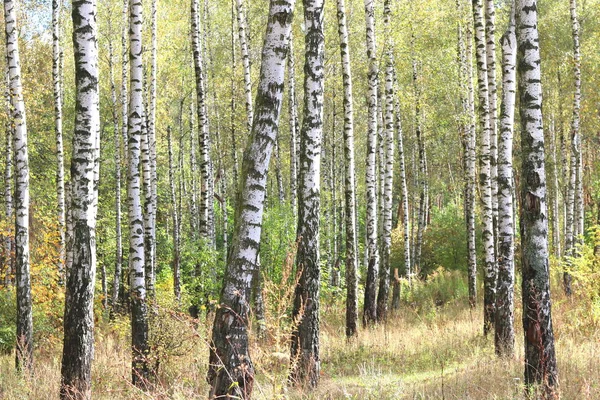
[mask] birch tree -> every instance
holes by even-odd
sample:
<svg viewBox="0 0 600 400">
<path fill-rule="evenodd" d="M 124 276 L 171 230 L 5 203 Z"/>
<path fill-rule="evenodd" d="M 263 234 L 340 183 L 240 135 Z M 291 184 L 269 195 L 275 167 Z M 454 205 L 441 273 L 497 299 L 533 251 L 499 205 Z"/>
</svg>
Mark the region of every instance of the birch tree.
<svg viewBox="0 0 600 400">
<path fill-rule="evenodd" d="M 91 365 L 94 355 L 94 316 L 93 312 L 96 269 L 96 220 L 98 204 L 98 173 L 100 128 L 99 77 L 96 14 L 96 1 L 74 1 L 72 14 L 73 24 L 73 40 L 75 63 L 76 107 L 75 126 L 73 138 L 73 156 L 71 160 L 71 215 L 73 226 L 73 260 L 68 272 L 65 298 L 64 335 L 61 374 L 61 399 L 91 399 Z"/>
<path fill-rule="evenodd" d="M 469 22 L 464 21 L 464 0 L 458 0 L 457 4 L 460 17 L 458 31 L 459 72 L 460 76 L 462 114 L 459 124 L 463 141 L 464 161 L 464 196 L 465 222 L 467 245 L 468 279 L 469 301 L 471 308 L 475 308 L 477 296 L 477 262 L 475 216 L 476 176 L 476 141 L 473 82 L 472 59 L 472 33 Z"/>
<path fill-rule="evenodd" d="M 17 369 L 31 370 L 33 366 L 33 330 L 29 243 L 29 164 L 27 127 L 25 107 L 22 88 L 20 55 L 18 42 L 17 11 L 17 2 L 13 0 L 4 0 L 4 7 L 7 63 L 9 74 L 9 88 L 11 103 L 11 118 L 14 129 L 13 141 L 15 172 L 15 192 L 14 196 L 15 204 L 15 277 L 17 304 L 16 336 L 17 340 L 16 357 L 16 365 Z"/>
<path fill-rule="evenodd" d="M 210 397 L 238 396 L 243 399 L 250 399 L 254 381 L 254 370 L 248 347 L 248 328 L 249 309 L 252 281 L 258 266 L 258 251 L 261 234 L 268 167 L 279 122 L 283 93 L 285 62 L 288 51 L 288 44 L 295 1 L 270 0 L 269 16 L 262 54 L 261 70 L 256 101 L 256 117 L 243 161 L 240 188 L 236 210 L 235 224 L 220 301 L 221 306 L 216 311 L 212 334 L 208 378 L 211 388 Z"/>
<path fill-rule="evenodd" d="M 243 0 L 236 0 L 237 8 L 237 13 L 238 31 L 241 50 L 242 63 L 244 76 L 244 82 L 245 102 L 247 118 L 247 132 L 250 133 L 252 128 L 253 120 L 253 112 L 252 89 L 251 85 L 250 62 L 247 30 L 246 23 L 246 15 L 244 11 L 244 7 Z"/>
<path fill-rule="evenodd" d="M 128 174 L 127 181 L 129 232 L 129 265 L 131 308 L 132 366 L 132 381 L 136 386 L 145 387 L 149 376 L 147 361 L 147 356 L 149 352 L 148 339 L 148 319 L 146 301 L 144 237 L 144 227 L 141 198 L 140 157 L 142 137 L 142 127 L 144 115 L 143 88 L 142 39 L 142 0 L 131 0 L 129 4 L 129 59 L 130 75 L 128 129 Z"/>
<path fill-rule="evenodd" d="M 64 281 L 66 249 L 65 226 L 65 220 L 66 216 L 65 209 L 64 161 L 62 126 L 62 95 L 61 72 L 60 23 L 61 2 L 58 0 L 52 0 L 52 39 L 53 57 L 52 70 L 53 84 L 54 106 L 54 117 L 56 142 L 57 170 L 56 182 L 57 188 L 57 206 L 59 237 L 59 263 L 58 268 L 60 281 Z"/>
<path fill-rule="evenodd" d="M 542 110 L 541 64 L 538 29 L 537 4 L 536 0 L 518 0 L 516 9 L 517 21 L 517 45 L 518 91 L 520 98 L 522 165 L 521 196 L 522 280 L 523 322 L 525 342 L 525 385 L 530 386 L 536 384 L 542 385 L 542 397 L 549 399 L 557 398 L 558 379 L 551 312 L 547 237 L 546 183 Z"/>
<path fill-rule="evenodd" d="M 14 132 L 11 116 L 11 106 L 10 83 L 8 64 L 6 67 L 6 93 L 5 91 L 7 118 L 5 129 L 5 146 L 4 191 L 4 196 L 5 216 L 7 221 L 12 221 L 14 217 L 13 208 L 13 174 L 12 170 L 13 164 L 13 140 Z M 14 242 L 12 233 L 13 231 L 9 223 L 7 229 L 7 235 L 4 244 L 4 248 L 6 255 L 5 261 L 6 267 L 4 281 L 4 286 L 9 287 L 12 283 L 12 275 L 14 271 Z"/>
<path fill-rule="evenodd" d="M 355 190 L 354 123 L 352 75 L 351 73 L 345 5 L 345 0 L 337 0 L 337 10 L 338 30 L 340 42 L 340 51 L 342 67 L 342 74 L 344 89 L 344 148 L 345 168 L 344 195 L 345 199 L 346 255 L 345 259 L 346 273 L 346 337 L 357 335 L 358 305 L 357 252 L 355 246 L 356 235 L 355 202 Z"/>
<path fill-rule="evenodd" d="M 191 14 L 192 26 L 192 41 L 195 75 L 196 79 L 197 113 L 199 127 L 200 131 L 199 140 L 201 158 L 200 167 L 202 180 L 201 187 L 200 213 L 199 228 L 201 237 L 207 240 L 210 247 L 214 247 L 213 237 L 211 234 L 211 219 L 213 203 L 214 183 L 212 173 L 210 150 L 210 140 L 208 126 L 208 116 L 207 112 L 204 70 L 204 64 L 202 56 L 202 51 L 199 34 L 199 23 L 198 0 L 192 0 Z"/>
<path fill-rule="evenodd" d="M 389 294 L 391 265 L 390 264 L 392 225 L 392 208 L 393 200 L 392 196 L 393 184 L 394 152 L 394 67 L 393 48 L 391 40 L 390 17 L 390 2 L 387 0 L 384 3 L 384 19 L 386 43 L 385 82 L 385 103 L 384 126 L 384 141 L 379 145 L 385 152 L 383 199 L 383 207 L 382 211 L 383 215 L 381 253 L 382 256 L 379 280 L 379 289 L 377 301 L 377 320 L 381 322 L 385 321 L 387 317 L 388 300 Z"/>
<path fill-rule="evenodd" d="M 368 112 L 366 179 L 366 190 L 367 194 L 366 211 L 368 262 L 365 290 L 363 323 L 368 326 L 377 320 L 376 300 L 377 296 L 377 279 L 379 272 L 379 255 L 377 243 L 378 221 L 376 166 L 377 132 L 377 104 L 378 72 L 375 37 L 374 0 L 364 0 L 366 20 L 366 36 L 368 67 L 368 73 L 367 77 L 368 83 L 367 102 Z"/>
<path fill-rule="evenodd" d="M 295 75 L 295 67 L 293 47 L 293 37 L 290 33 L 289 49 L 287 62 L 288 78 L 288 100 L 289 118 L 290 140 L 290 201 L 293 209 L 294 217 L 297 215 L 297 193 L 298 161 L 298 147 L 299 129 L 296 94 Z"/>
<path fill-rule="evenodd" d="M 478 90 L 480 127 L 481 132 L 480 173 L 481 195 L 483 222 L 482 239 L 485 252 L 484 304 L 484 334 L 488 333 L 493 326 L 494 316 L 495 287 L 496 275 L 493 218 L 493 206 L 491 180 L 491 159 L 490 146 L 491 124 L 489 101 L 489 91 L 487 57 L 485 38 L 485 27 L 483 13 L 482 0 L 473 0 L 474 33 L 476 54 Z"/>
<path fill-rule="evenodd" d="M 573 46 L 573 55 L 574 61 L 573 68 L 574 82 L 573 111 L 571 123 L 571 144 L 570 175 L 568 188 L 566 229 L 567 234 L 566 241 L 565 250 L 569 256 L 575 255 L 574 249 L 578 235 L 583 235 L 583 204 L 582 171 L 581 137 L 580 130 L 581 94 L 581 59 L 579 37 L 579 23 L 577 13 L 577 0 L 570 0 L 570 12 L 572 28 Z M 564 288 L 568 296 L 572 293 L 571 282 L 572 278 L 569 271 L 565 271 L 563 276 Z"/>
<path fill-rule="evenodd" d="M 168 158 L 169 166 L 169 182 L 171 202 L 171 209 L 173 236 L 173 262 L 172 266 L 173 274 L 173 284 L 175 297 L 179 302 L 181 289 L 180 284 L 180 242 L 179 229 L 180 223 L 177 205 L 175 186 L 175 174 L 173 152 L 173 142 L 171 128 L 170 125 L 167 129 Z"/>
<path fill-rule="evenodd" d="M 304 113 L 301 131 L 298 212 L 298 224 L 297 235 L 299 243 L 296 260 L 300 276 L 295 292 L 292 318 L 299 323 L 292 333 L 291 346 L 291 367 L 290 380 L 294 383 L 316 388 L 319 381 L 320 369 L 319 344 L 319 299 L 320 277 L 319 223 L 320 213 L 320 179 L 321 147 L 323 127 L 324 71 L 324 0 L 304 0 L 304 23 L 306 28 L 305 41 Z"/>
<path fill-rule="evenodd" d="M 119 294 L 122 271 L 122 258 L 123 260 L 122 247 L 121 210 L 121 133 L 119 125 L 118 108 L 118 104 L 113 67 L 113 46 L 112 41 L 109 41 L 109 69 L 111 93 L 113 126 L 114 134 L 115 160 L 115 258 L 115 266 L 111 297 L 112 311 L 118 309 L 119 305 Z"/>
<path fill-rule="evenodd" d="M 498 159 L 498 267 L 495 321 L 495 346 L 496 354 L 512 358 L 514 354 L 514 286 L 515 276 L 514 267 L 513 186 L 512 153 L 516 90 L 516 68 L 517 46 L 515 32 L 515 5 L 513 0 L 512 4 L 509 25 L 500 42 L 502 50 L 502 99 L 500 117 L 500 129 Z"/>
</svg>

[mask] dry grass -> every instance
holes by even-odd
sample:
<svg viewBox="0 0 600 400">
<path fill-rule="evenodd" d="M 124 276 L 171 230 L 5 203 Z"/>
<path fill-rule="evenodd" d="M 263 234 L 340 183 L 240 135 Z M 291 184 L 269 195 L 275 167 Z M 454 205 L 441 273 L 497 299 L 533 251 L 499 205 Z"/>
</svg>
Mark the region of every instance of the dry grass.
<svg viewBox="0 0 600 400">
<path fill-rule="evenodd" d="M 516 318 L 517 336 L 517 356 L 513 361 L 495 358 L 492 339 L 481 336 L 482 317 L 480 312 L 472 313 L 463 299 L 454 300 L 440 307 L 417 311 L 407 306 L 391 318 L 390 324 L 367 331 L 361 331 L 359 337 L 347 343 L 344 336 L 342 298 L 338 296 L 337 300 L 324 300 L 322 307 L 322 378 L 319 388 L 311 393 L 286 388 L 285 384 L 289 363 L 287 343 L 281 339 L 281 332 L 274 332 L 261 342 L 253 338 L 252 353 L 257 373 L 254 398 L 264 399 L 514 399 L 522 396 L 523 350 L 519 313 Z M 163 323 L 163 328 L 185 346 L 163 357 L 155 392 L 151 395 L 140 392 L 129 384 L 130 362 L 126 318 L 115 324 L 99 322 L 96 337 L 96 351 L 93 375 L 94 399 L 205 399 L 209 389 L 204 379 L 208 354 L 206 342 L 209 327 L 202 323 L 196 328 L 180 314 L 168 313 L 169 324 Z M 554 289 L 554 319 L 562 399 L 600 399 L 600 328 L 592 323 L 583 321 L 586 306 L 583 299 L 566 299 Z M 33 377 L 21 378 L 14 373 L 12 355 L 0 356 L 0 399 L 56 399 L 60 378 L 60 345 L 36 350 L 36 367 Z"/>
</svg>

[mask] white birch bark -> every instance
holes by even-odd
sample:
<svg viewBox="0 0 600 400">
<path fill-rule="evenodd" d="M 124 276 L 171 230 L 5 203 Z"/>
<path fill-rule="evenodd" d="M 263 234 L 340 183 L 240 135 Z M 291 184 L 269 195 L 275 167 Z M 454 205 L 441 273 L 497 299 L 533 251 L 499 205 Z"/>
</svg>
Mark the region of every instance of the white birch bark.
<svg viewBox="0 0 600 400">
<path fill-rule="evenodd" d="M 91 365 L 94 355 L 94 317 L 93 313 L 96 270 L 96 220 L 98 204 L 98 191 L 100 127 L 99 79 L 96 10 L 96 1 L 74 1 L 73 6 L 73 42 L 75 58 L 76 112 L 73 140 L 73 154 L 71 162 L 71 214 L 74 235 L 72 244 L 73 260 L 68 272 L 65 299 L 64 330 L 60 394 L 62 399 L 91 399 Z"/>
<path fill-rule="evenodd" d="M 378 321 L 382 322 L 386 320 L 387 316 L 388 302 L 390 283 L 391 267 L 390 261 L 391 249 L 393 189 L 394 145 L 394 68 L 393 45 L 391 37 L 390 18 L 391 20 L 390 0 L 384 1 L 384 21 L 386 42 L 385 81 L 385 102 L 384 125 L 384 140 L 380 146 L 385 151 L 384 178 L 384 183 L 382 192 L 383 202 L 382 214 L 383 214 L 381 254 L 382 255 L 380 273 L 379 279 L 380 283 L 378 295 L 377 316 Z"/>
<path fill-rule="evenodd" d="M 546 184 L 542 106 L 541 65 L 536 0 L 518 0 L 516 9 L 517 27 L 516 31 L 517 39 L 518 92 L 520 97 L 522 168 L 521 191 L 522 285 L 523 317 L 523 328 L 525 343 L 525 386 L 541 385 L 542 397 L 546 399 L 558 398 L 558 379 L 552 322 L 549 276 L 547 231 L 548 227 L 546 200 Z"/>
<path fill-rule="evenodd" d="M 174 285 L 174 294 L 177 301 L 179 301 L 181 292 L 180 277 L 180 242 L 179 227 L 180 223 L 177 205 L 177 201 L 175 187 L 175 171 L 173 153 L 173 142 L 171 129 L 170 125 L 167 130 L 169 173 L 169 182 L 171 202 L 171 210 L 174 248 L 173 253 L 173 260 L 172 265 Z"/>
<path fill-rule="evenodd" d="M 290 140 L 290 185 L 291 197 L 290 201 L 292 205 L 294 217 L 297 217 L 297 188 L 298 166 L 298 149 L 299 127 L 297 106 L 295 76 L 295 67 L 293 47 L 293 35 L 290 33 L 289 49 L 287 62 L 288 78 L 288 100 L 289 118 Z"/>
<path fill-rule="evenodd" d="M 144 244 L 144 224 L 142 212 L 142 202 L 140 168 L 140 157 L 142 137 L 142 128 L 144 116 L 143 87 L 142 40 L 142 0 L 131 0 L 129 6 L 129 59 L 130 73 L 128 129 L 128 177 L 127 181 L 129 232 L 129 266 L 131 299 L 132 355 L 132 381 L 136 386 L 145 387 L 149 375 L 146 357 L 149 351 L 148 342 L 148 321 L 146 301 L 145 263 Z"/>
<path fill-rule="evenodd" d="M 109 41 L 109 68 L 111 92 L 113 127 L 114 134 L 115 162 L 115 239 L 115 265 L 111 297 L 112 312 L 119 309 L 119 298 L 120 284 L 122 272 L 122 260 L 123 256 L 122 252 L 121 205 L 121 133 L 119 125 L 118 107 L 119 107 L 114 76 L 113 59 L 114 58 L 112 41 Z"/>
<path fill-rule="evenodd" d="M 14 217 L 13 198 L 13 189 L 14 185 L 12 168 L 13 166 L 13 140 L 14 132 L 11 115 L 10 77 L 9 76 L 8 65 L 6 68 L 6 89 L 5 93 L 6 105 L 6 117 L 7 115 L 5 130 L 5 146 L 4 191 L 4 196 L 5 216 L 7 221 L 12 221 Z M 5 261 L 6 267 L 4 281 L 6 287 L 10 286 L 13 282 L 14 264 L 14 251 L 13 228 L 9 222 L 7 229 L 7 236 L 4 242 L 4 248 L 6 256 Z"/>
<path fill-rule="evenodd" d="M 292 333 L 291 346 L 291 360 L 295 361 L 291 364 L 290 382 L 314 388 L 318 385 L 320 375 L 319 336 L 319 325 L 320 256 L 319 239 L 321 156 L 321 148 L 323 128 L 324 74 L 324 0 L 304 0 L 304 23 L 306 28 L 305 43 L 304 109 L 300 147 L 300 158 L 298 224 L 297 235 L 299 244 L 296 261 L 301 274 L 296 288 L 292 318 L 299 323 Z"/>
<path fill-rule="evenodd" d="M 236 213 L 233 239 L 228 259 L 223 289 L 220 300 L 221 306 L 217 309 L 213 326 L 208 378 L 211 388 L 210 396 L 223 397 L 234 395 L 244 399 L 250 399 L 254 380 L 254 371 L 248 350 L 248 327 L 249 309 L 252 281 L 258 266 L 258 251 L 261 235 L 268 167 L 278 126 L 283 94 L 285 63 L 288 51 L 288 43 L 295 1 L 271 0 L 267 28 L 262 55 L 261 71 L 256 100 L 256 119 L 244 156 Z"/>
<path fill-rule="evenodd" d="M 29 242 L 29 168 L 27 128 L 25 106 L 22 89 L 21 69 L 18 40 L 17 13 L 17 2 L 13 0 L 4 0 L 4 8 L 7 60 L 9 75 L 9 86 L 11 102 L 11 118 L 14 129 L 13 143 L 15 170 L 15 191 L 14 195 L 15 205 L 15 276 L 17 303 L 17 340 L 16 363 L 17 369 L 30 370 L 33 366 L 33 330 L 30 267 Z"/>
<path fill-rule="evenodd" d="M 60 60 L 61 56 L 60 41 L 60 18 L 61 2 L 58 0 L 52 0 L 52 12 L 53 64 L 52 68 L 54 103 L 54 117 L 56 142 L 57 170 L 56 182 L 57 188 L 57 206 L 59 237 L 59 259 L 58 263 L 59 281 L 64 283 L 66 249 L 65 226 L 65 209 L 64 164 L 63 139 L 62 130 L 62 108 L 61 65 Z"/>
<path fill-rule="evenodd" d="M 513 0 L 509 25 L 500 42 L 502 50 L 502 99 L 500 115 L 500 131 L 498 153 L 498 269 L 495 322 L 495 350 L 498 355 L 512 358 L 514 354 L 514 285 L 515 279 L 514 264 L 513 187 L 513 169 L 512 165 L 513 153 L 513 141 L 516 89 L 516 65 L 517 47 L 515 31 L 514 1 Z"/>
<path fill-rule="evenodd" d="M 379 272 L 379 254 L 377 242 L 378 226 L 377 184 L 376 171 L 377 133 L 377 104 L 378 72 L 375 35 L 374 0 L 364 0 L 366 20 L 366 33 L 367 55 L 369 68 L 367 77 L 368 81 L 367 103 L 368 107 L 367 153 L 366 168 L 366 190 L 367 194 L 366 213 L 368 260 L 363 319 L 363 324 L 371 324 L 377 320 L 376 307 L 377 279 Z"/>
<path fill-rule="evenodd" d="M 484 334 L 488 333 L 493 326 L 494 316 L 494 305 L 496 274 L 495 251 L 493 220 L 493 207 L 491 181 L 491 164 L 490 141 L 491 124 L 489 102 L 489 92 L 487 56 L 482 0 L 473 0 L 473 10 L 475 47 L 476 51 L 479 110 L 481 137 L 480 160 L 480 176 L 483 223 L 482 239 L 484 248 L 485 260 L 484 299 Z"/>
<path fill-rule="evenodd" d="M 247 130 L 249 134 L 252 128 L 253 120 L 253 106 L 250 67 L 249 48 L 248 43 L 246 14 L 244 10 L 244 0 L 236 0 L 237 8 L 237 17 L 239 38 L 241 50 L 242 61 L 244 76 L 244 82 L 245 102 L 247 118 Z"/>
</svg>

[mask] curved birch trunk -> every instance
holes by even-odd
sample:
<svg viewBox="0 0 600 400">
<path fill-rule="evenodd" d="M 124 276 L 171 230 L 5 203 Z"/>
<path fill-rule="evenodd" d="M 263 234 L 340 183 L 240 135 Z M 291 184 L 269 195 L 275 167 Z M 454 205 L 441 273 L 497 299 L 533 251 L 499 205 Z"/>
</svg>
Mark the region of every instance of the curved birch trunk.
<svg viewBox="0 0 600 400">
<path fill-rule="evenodd" d="M 144 235 L 144 226 L 141 197 L 140 157 L 142 137 L 142 130 L 144 115 L 143 86 L 142 41 L 142 0 L 131 0 L 129 6 L 129 56 L 130 74 L 128 130 L 128 177 L 127 181 L 129 232 L 129 267 L 130 281 L 132 344 L 132 381 L 134 385 L 145 388 L 149 377 L 149 371 L 147 363 L 147 356 L 149 352 L 148 339 L 148 321 L 146 301 Z"/>
<path fill-rule="evenodd" d="M 17 12 L 17 2 L 13 0 L 4 0 L 4 8 L 7 60 L 9 75 L 9 86 L 11 101 L 11 118 L 14 128 L 13 145 L 14 151 L 15 173 L 15 273 L 17 304 L 17 311 L 16 336 L 17 340 L 16 359 L 16 366 L 18 370 L 24 369 L 31 370 L 33 366 L 33 330 L 30 267 L 29 244 L 29 169 L 27 127 L 25 108 L 22 90 L 21 69 L 18 41 Z"/>
<path fill-rule="evenodd" d="M 537 28 L 538 24 L 536 0 L 518 0 L 516 9 L 517 27 L 517 47 L 518 89 L 520 100 L 522 165 L 521 193 L 522 280 L 523 322 L 523 328 L 525 340 L 525 385 L 530 386 L 536 384 L 542 385 L 542 396 L 546 399 L 558 398 L 558 379 L 551 312 L 547 235 L 546 186 L 542 108 L 542 96 L 539 39 Z"/>
<path fill-rule="evenodd" d="M 260 78 L 256 100 L 256 117 L 243 161 L 240 189 L 237 201 L 235 224 L 220 301 L 221 305 L 216 312 L 213 327 L 209 369 L 207 378 L 211 386 L 210 398 L 235 395 L 243 399 L 250 399 L 254 381 L 254 371 L 248 350 L 248 324 L 250 297 L 253 279 L 257 266 L 262 224 L 268 167 L 278 126 L 283 94 L 285 63 L 288 51 L 288 43 L 294 6 L 294 0 L 271 0 L 270 4 L 268 24 L 263 48 Z"/>
<path fill-rule="evenodd" d="M 299 244 L 296 260 L 300 276 L 295 292 L 294 304 L 292 318 L 299 323 L 292 333 L 291 344 L 291 364 L 290 381 L 296 384 L 314 387 L 318 386 L 320 371 L 319 342 L 319 300 L 320 278 L 319 222 L 320 214 L 320 181 L 321 149 L 323 126 L 324 74 L 324 32 L 323 28 L 324 0 L 304 0 L 304 23 L 306 27 L 305 46 L 304 111 L 300 147 L 299 202 L 297 235 Z"/>
<path fill-rule="evenodd" d="M 512 358 L 514 354 L 514 343 L 515 339 L 514 324 L 514 285 L 515 279 L 514 264 L 513 187 L 513 170 L 512 166 L 513 152 L 513 140 L 516 88 L 516 65 L 517 47 L 515 31 L 514 1 L 513 0 L 509 25 L 501 39 L 502 57 L 502 98 L 500 120 L 500 130 L 498 156 L 498 269 L 495 322 L 495 350 L 498 355 Z"/>
<path fill-rule="evenodd" d="M 74 1 L 73 6 L 73 40 L 75 59 L 76 106 L 75 129 L 73 139 L 73 153 L 71 169 L 71 210 L 73 225 L 73 261 L 68 271 L 65 299 L 64 330 L 60 395 L 62 399 L 91 399 L 91 365 L 94 354 L 94 317 L 93 312 L 96 271 L 96 221 L 98 202 L 98 177 L 100 130 L 99 77 L 96 14 L 96 1 Z"/>
<path fill-rule="evenodd" d="M 377 319 L 376 299 L 377 295 L 377 279 L 379 272 L 379 254 L 377 242 L 378 228 L 377 182 L 376 173 L 377 131 L 377 106 L 378 70 L 376 54 L 374 10 L 374 0 L 364 0 L 366 20 L 366 37 L 368 66 L 368 91 L 367 95 L 368 115 L 367 146 L 366 175 L 366 190 L 367 194 L 366 215 L 368 261 L 364 303 L 363 324 L 372 325 Z"/>
</svg>

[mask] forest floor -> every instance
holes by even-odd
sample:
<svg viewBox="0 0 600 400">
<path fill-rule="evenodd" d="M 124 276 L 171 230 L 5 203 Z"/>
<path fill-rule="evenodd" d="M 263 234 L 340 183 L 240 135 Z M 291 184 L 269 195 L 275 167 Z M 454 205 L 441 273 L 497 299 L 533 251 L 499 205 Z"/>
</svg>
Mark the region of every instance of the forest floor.
<svg viewBox="0 0 600 400">
<path fill-rule="evenodd" d="M 320 385 L 314 392 L 306 392 L 285 388 L 289 361 L 286 339 L 290 327 L 271 328 L 266 339 L 252 341 L 252 355 L 257 373 L 253 399 L 513 399 L 522 397 L 523 351 L 520 309 L 515 316 L 517 354 L 514 360 L 499 359 L 494 355 L 493 338 L 482 336 L 482 312 L 471 311 L 465 298 L 440 287 L 433 288 L 423 283 L 419 302 L 403 303 L 401 309 L 390 316 L 388 323 L 369 330 L 361 330 L 358 337 L 348 342 L 344 335 L 343 296 L 327 295 L 322 302 L 321 360 L 322 368 Z M 100 318 L 97 323 L 96 348 L 93 375 L 94 399 L 204 399 L 208 392 L 205 376 L 208 354 L 206 342 L 209 327 L 201 322 L 197 325 L 183 314 L 163 310 L 154 321 L 156 336 L 154 349 L 160 360 L 158 384 L 152 394 L 140 392 L 129 384 L 130 359 L 127 316 L 110 323 Z M 593 322 L 593 308 L 585 297 L 566 298 L 556 286 L 553 292 L 553 314 L 562 399 L 600 399 L 600 325 Z M 14 371 L 14 355 L 0 355 L 0 399 L 56 399 L 60 380 L 60 342 L 57 338 L 36 349 L 36 368 L 32 378 L 19 378 Z M 516 303 L 520 305 L 520 296 L 517 292 Z"/>
</svg>

